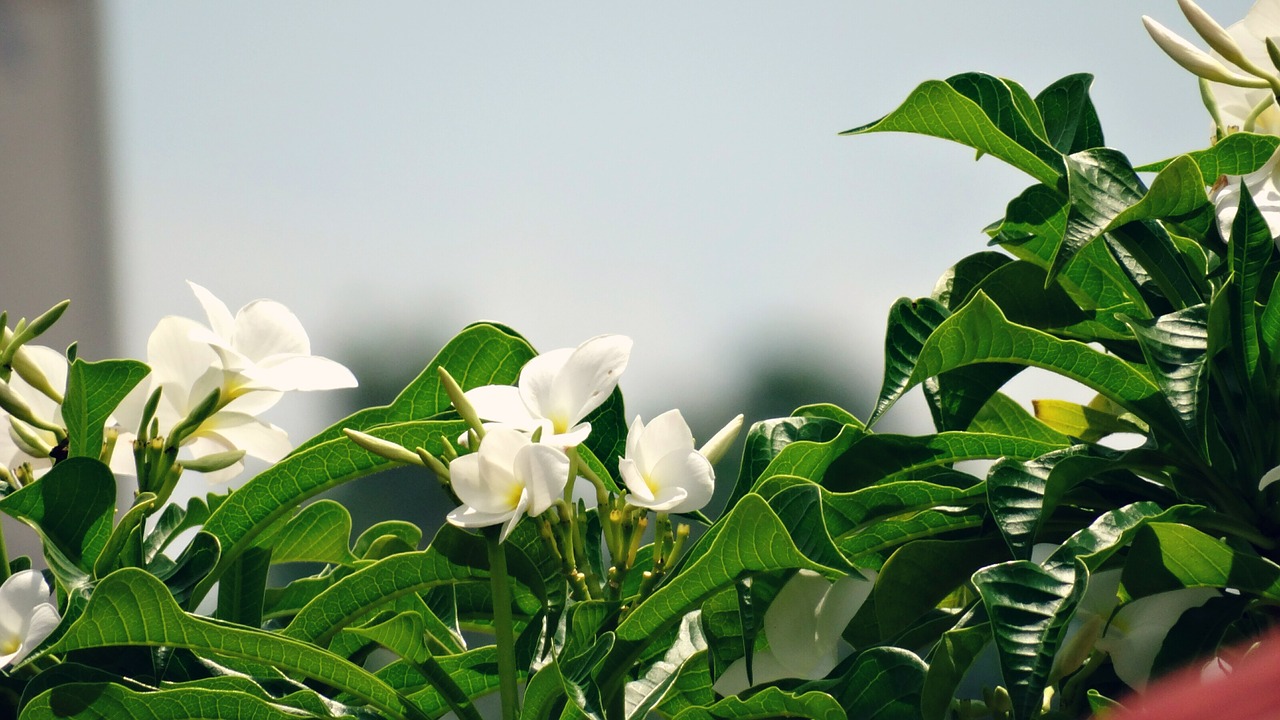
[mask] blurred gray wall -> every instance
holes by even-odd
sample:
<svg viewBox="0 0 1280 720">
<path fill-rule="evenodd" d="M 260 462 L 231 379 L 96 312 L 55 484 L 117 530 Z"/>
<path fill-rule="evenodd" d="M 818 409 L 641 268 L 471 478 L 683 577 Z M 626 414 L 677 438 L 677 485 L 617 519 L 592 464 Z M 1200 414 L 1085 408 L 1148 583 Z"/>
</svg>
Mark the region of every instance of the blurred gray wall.
<svg viewBox="0 0 1280 720">
<path fill-rule="evenodd" d="M 77 340 L 82 356 L 91 360 L 114 356 L 118 352 L 104 142 L 102 86 L 97 3 L 66 0 L 0 0 L 0 310 L 8 311 L 10 326 L 20 317 L 32 318 L 65 298 L 74 302 L 55 328 L 37 342 L 60 349 Z M 11 517 L 2 518 L 10 557 L 29 553 L 40 565 L 38 545 Z"/>
</svg>

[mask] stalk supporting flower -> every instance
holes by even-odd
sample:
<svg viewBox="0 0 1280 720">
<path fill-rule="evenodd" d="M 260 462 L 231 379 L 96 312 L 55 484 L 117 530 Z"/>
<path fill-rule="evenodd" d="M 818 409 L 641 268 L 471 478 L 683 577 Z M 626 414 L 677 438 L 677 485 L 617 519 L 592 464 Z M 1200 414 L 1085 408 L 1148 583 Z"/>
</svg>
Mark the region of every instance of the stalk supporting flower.
<svg viewBox="0 0 1280 720">
<path fill-rule="evenodd" d="M 517 386 L 493 385 L 478 387 L 466 392 L 466 397 L 480 419 L 530 432 L 543 427 L 541 442 L 566 447 L 578 445 L 589 435 L 591 425 L 583 419 L 607 400 L 627 365 L 632 345 L 632 339 L 621 335 L 601 335 L 586 341 L 576 348 L 563 348 L 541 354 L 527 362 L 519 374 Z"/>
<path fill-rule="evenodd" d="M 0 671 L 22 661 L 52 633 L 60 621 L 53 590 L 38 570 L 25 570 L 10 575 L 0 586 Z"/>
</svg>

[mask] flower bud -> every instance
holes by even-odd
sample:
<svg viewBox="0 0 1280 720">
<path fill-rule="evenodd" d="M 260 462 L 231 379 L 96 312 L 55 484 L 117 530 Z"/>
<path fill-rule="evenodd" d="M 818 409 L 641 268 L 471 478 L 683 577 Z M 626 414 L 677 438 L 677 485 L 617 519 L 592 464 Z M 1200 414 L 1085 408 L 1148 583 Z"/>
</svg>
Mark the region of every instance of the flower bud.
<svg viewBox="0 0 1280 720">
<path fill-rule="evenodd" d="M 730 421 L 699 449 L 699 453 L 706 457 L 709 462 L 714 465 L 722 458 L 735 441 L 742 427 L 744 420 L 744 416 L 740 414 Z"/>
<path fill-rule="evenodd" d="M 425 466 L 423 459 L 416 453 L 392 442 L 345 427 L 343 431 L 349 439 L 362 448 L 374 454 L 392 461 L 407 464 Z"/>
<path fill-rule="evenodd" d="M 1227 60 L 1249 73 L 1266 79 L 1273 74 L 1257 66 L 1248 58 L 1235 40 L 1227 31 L 1192 0 L 1179 0 L 1179 5 L 1188 21 L 1207 44 Z"/>
<path fill-rule="evenodd" d="M 179 463 L 184 469 L 196 472 L 207 473 L 225 469 L 234 465 L 242 460 L 245 455 L 245 450 L 235 450 L 233 451 L 219 452 L 188 460 L 184 460 Z"/>
<path fill-rule="evenodd" d="M 1142 16 L 1143 23 L 1151 37 L 1168 56 L 1185 69 L 1200 77 L 1230 85 L 1249 88 L 1270 88 L 1270 83 L 1266 80 L 1242 75 L 1232 71 L 1208 54 L 1197 48 L 1150 17 Z"/>
</svg>

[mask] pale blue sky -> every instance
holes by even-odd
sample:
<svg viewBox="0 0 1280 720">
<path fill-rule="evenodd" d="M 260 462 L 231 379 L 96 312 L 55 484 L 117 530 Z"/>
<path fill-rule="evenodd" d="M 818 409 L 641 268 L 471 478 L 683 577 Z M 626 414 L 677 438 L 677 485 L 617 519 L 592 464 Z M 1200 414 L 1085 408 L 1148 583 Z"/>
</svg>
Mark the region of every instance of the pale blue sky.
<svg viewBox="0 0 1280 720">
<path fill-rule="evenodd" d="M 600 332 L 629 333 L 637 344 L 623 383 L 632 410 L 650 415 L 741 383 L 745 354 L 799 337 L 819 339 L 829 362 L 847 368 L 847 381 L 878 385 L 885 315 L 896 297 L 927 295 L 941 271 L 986 242 L 981 230 L 1030 179 L 944 141 L 887 135 L 843 139 L 835 133 L 887 114 L 919 82 L 973 69 L 1010 77 L 1035 92 L 1064 74 L 1089 71 L 1108 142 L 1141 163 L 1204 145 L 1209 129 L 1192 79 L 1156 50 L 1138 21 L 1142 12 L 1185 30 L 1175 2 L 807 2 L 505 3 L 113 2 L 105 5 L 111 154 L 126 351 L 142 355 L 147 334 L 162 314 L 198 314 L 183 279 L 199 281 L 235 308 L 256 297 L 273 297 L 292 307 L 311 331 L 315 352 L 339 358 L 384 319 L 403 331 L 441 337 L 478 318 L 506 321 L 543 349 L 571 345 Z M 1225 23 L 1244 15 L 1247 2 L 1204 2 Z M 328 420 L 304 416 L 295 438 Z M 420 344 L 393 339 L 386 352 Z"/>
</svg>

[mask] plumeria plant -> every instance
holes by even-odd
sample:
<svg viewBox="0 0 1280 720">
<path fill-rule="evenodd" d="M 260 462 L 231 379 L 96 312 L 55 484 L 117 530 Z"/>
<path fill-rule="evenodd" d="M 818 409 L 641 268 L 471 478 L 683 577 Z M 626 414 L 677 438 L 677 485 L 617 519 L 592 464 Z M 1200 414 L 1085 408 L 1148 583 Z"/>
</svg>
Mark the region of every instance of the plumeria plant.
<svg viewBox="0 0 1280 720">
<path fill-rule="evenodd" d="M 1105 144 L 1086 75 L 1067 76 L 1034 96 L 1012 81 L 972 72 L 920 85 L 896 111 L 847 133 L 912 132 L 953 140 L 1026 172 L 1032 182 L 986 230 L 992 247 L 957 261 L 928 296 L 900 300 L 889 312 L 880 398 L 865 420 L 833 405 L 811 405 L 749 427 L 736 478 L 717 477 L 715 466 L 736 442 L 742 416 L 699 445 L 679 409 L 647 419 L 626 416 L 619 380 L 629 363 L 632 340 L 612 334 L 541 354 L 513 329 L 487 322 L 465 327 L 390 404 L 358 411 L 297 446 L 260 415 L 289 391 L 349 388 L 356 380 L 337 362 L 315 355 L 298 319 L 278 302 L 255 301 L 234 314 L 205 288 L 191 285 L 206 319 L 165 318 L 150 337 L 147 360 L 90 361 L 33 344 L 66 307 L 11 326 L 0 314 L 0 512 L 39 533 L 42 558 L 0 556 L 0 704 L 22 718 L 469 718 L 867 718 L 903 720 L 1074 718 L 1113 711 L 1176 666 L 1220 677 L 1276 624 L 1280 599 L 1280 128 L 1280 0 L 1260 1 L 1242 22 L 1224 28 L 1189 0 L 1178 3 L 1208 51 L 1145 18 L 1157 45 L 1198 78 L 1209 117 L 1206 147 L 1140 166 Z M 388 518 L 353 538 L 348 509 L 319 493 L 391 466 L 410 466 L 451 500 L 432 539 L 410 522 Z M 1088 402 L 1045 399 L 1024 407 L 1001 389 L 1029 366 L 1070 378 L 1091 390 Z M 921 437 L 875 432 L 876 423 L 901 396 L 921 387 L 937 430 Z M 245 455 L 267 466 L 233 492 L 216 483 L 243 472 Z M 273 566 L 303 563 L 302 578 L 274 581 Z"/>
</svg>

